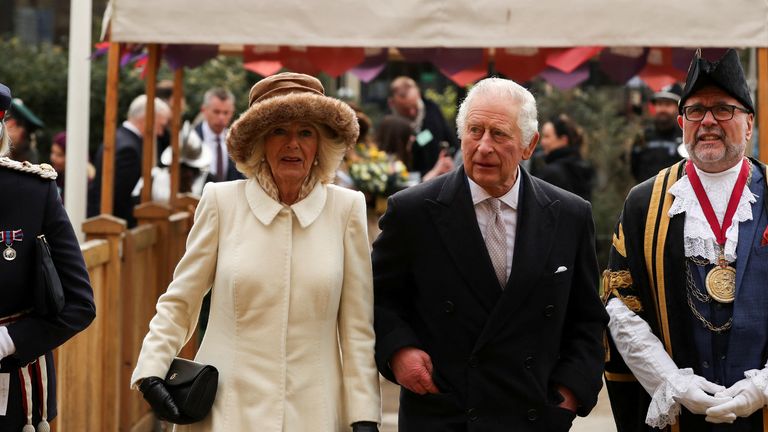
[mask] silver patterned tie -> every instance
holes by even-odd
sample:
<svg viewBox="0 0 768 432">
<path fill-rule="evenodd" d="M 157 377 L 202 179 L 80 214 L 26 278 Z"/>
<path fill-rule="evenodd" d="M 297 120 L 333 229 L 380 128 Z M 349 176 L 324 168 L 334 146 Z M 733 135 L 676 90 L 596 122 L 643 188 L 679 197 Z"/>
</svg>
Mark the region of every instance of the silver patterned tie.
<svg viewBox="0 0 768 432">
<path fill-rule="evenodd" d="M 490 198 L 486 200 L 491 211 L 491 215 L 486 232 L 486 244 L 497 278 L 502 289 L 505 287 L 507 281 L 506 266 L 507 255 L 506 234 L 506 230 L 501 211 L 501 201 L 496 198 Z"/>
</svg>

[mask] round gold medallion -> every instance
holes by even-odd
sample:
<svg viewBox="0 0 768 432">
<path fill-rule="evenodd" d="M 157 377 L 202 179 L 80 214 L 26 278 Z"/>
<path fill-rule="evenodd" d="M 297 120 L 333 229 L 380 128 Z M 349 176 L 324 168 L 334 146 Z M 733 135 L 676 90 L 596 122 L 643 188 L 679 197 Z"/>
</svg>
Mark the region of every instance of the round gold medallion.
<svg viewBox="0 0 768 432">
<path fill-rule="evenodd" d="M 706 289 L 709 295 L 715 300 L 721 303 L 732 303 L 735 298 L 735 288 L 736 272 L 734 268 L 730 266 L 721 267 L 717 266 L 708 272 L 705 283 Z"/>
</svg>

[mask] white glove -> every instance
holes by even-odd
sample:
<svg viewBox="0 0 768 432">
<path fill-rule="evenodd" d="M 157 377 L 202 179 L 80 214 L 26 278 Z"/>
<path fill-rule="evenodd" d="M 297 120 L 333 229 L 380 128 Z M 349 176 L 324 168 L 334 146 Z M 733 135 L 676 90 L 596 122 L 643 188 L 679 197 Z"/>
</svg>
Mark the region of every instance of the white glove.
<svg viewBox="0 0 768 432">
<path fill-rule="evenodd" d="M 766 382 L 768 384 L 768 370 L 765 369 L 761 370 L 752 370 L 745 373 L 746 378 L 739 381 L 726 390 L 716 393 L 714 397 L 726 397 L 733 398 L 729 401 L 707 409 L 706 414 L 706 421 L 714 423 L 732 423 L 738 417 L 747 417 L 764 406 L 768 403 L 768 398 L 765 393 Z"/>
<path fill-rule="evenodd" d="M 645 421 L 648 425 L 661 429 L 675 423 L 680 411 L 681 404 L 693 413 L 704 414 L 707 408 L 729 401 L 731 398 L 716 398 L 710 395 L 725 390 L 725 387 L 714 384 L 699 376 L 693 374 L 692 369 L 679 369 L 645 321 L 630 310 L 618 299 L 613 298 L 608 302 L 606 309 L 610 317 L 609 330 L 617 349 L 627 365 L 639 382 L 652 397 Z"/>
<path fill-rule="evenodd" d="M 3 326 L 0 326 L 0 360 L 15 353 L 16 349 L 14 344 L 8 333 L 7 328 Z"/>
<path fill-rule="evenodd" d="M 671 379 L 678 381 L 671 384 L 673 399 L 684 406 L 691 412 L 695 414 L 705 414 L 708 408 L 731 401 L 731 397 L 722 395 L 718 396 L 719 392 L 726 391 L 725 387 L 711 382 L 700 376 L 693 374 L 692 369 L 689 368 L 681 370 L 677 377 Z"/>
</svg>

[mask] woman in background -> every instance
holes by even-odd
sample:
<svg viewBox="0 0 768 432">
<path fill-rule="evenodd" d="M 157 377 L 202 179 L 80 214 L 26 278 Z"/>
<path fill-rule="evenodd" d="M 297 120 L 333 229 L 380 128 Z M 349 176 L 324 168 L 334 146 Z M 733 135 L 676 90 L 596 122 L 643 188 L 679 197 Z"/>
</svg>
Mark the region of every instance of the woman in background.
<svg viewBox="0 0 768 432">
<path fill-rule="evenodd" d="M 589 201 L 591 197 L 595 173 L 590 163 L 582 158 L 581 153 L 584 142 L 583 135 L 579 127 L 566 115 L 562 114 L 549 120 L 542 125 L 540 142 L 544 153 L 544 163 L 534 174 L 538 177 L 554 185 L 573 193 Z"/>
</svg>

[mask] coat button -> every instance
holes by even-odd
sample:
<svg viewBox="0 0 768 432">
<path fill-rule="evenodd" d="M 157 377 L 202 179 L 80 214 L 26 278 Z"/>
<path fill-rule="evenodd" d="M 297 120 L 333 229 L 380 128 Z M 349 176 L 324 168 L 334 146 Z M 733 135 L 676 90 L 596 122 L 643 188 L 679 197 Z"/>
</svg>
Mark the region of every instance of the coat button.
<svg viewBox="0 0 768 432">
<path fill-rule="evenodd" d="M 478 418 L 477 410 L 473 408 L 470 408 L 466 410 L 466 414 L 469 420 L 473 422 L 479 419 Z"/>
<path fill-rule="evenodd" d="M 453 302 L 449 301 L 445 301 L 444 304 L 444 312 L 448 314 L 450 314 L 454 312 L 455 310 L 455 306 Z"/>
<path fill-rule="evenodd" d="M 473 368 L 477 367 L 479 364 L 479 360 L 477 356 L 472 355 L 469 359 L 469 366 Z"/>
<path fill-rule="evenodd" d="M 529 409 L 527 412 L 527 419 L 530 421 L 536 421 L 538 418 L 538 413 L 536 409 Z"/>
<path fill-rule="evenodd" d="M 533 365 L 535 360 L 534 357 L 530 356 L 524 360 L 524 366 L 526 369 L 530 369 Z"/>
<path fill-rule="evenodd" d="M 545 317 L 550 317 L 553 315 L 555 308 L 555 306 L 550 304 L 551 305 L 547 305 L 544 309 L 544 313 Z"/>
<path fill-rule="evenodd" d="M 709 368 L 710 364 L 709 366 L 709 362 L 705 361 L 702 364 L 703 368 Z"/>
</svg>

